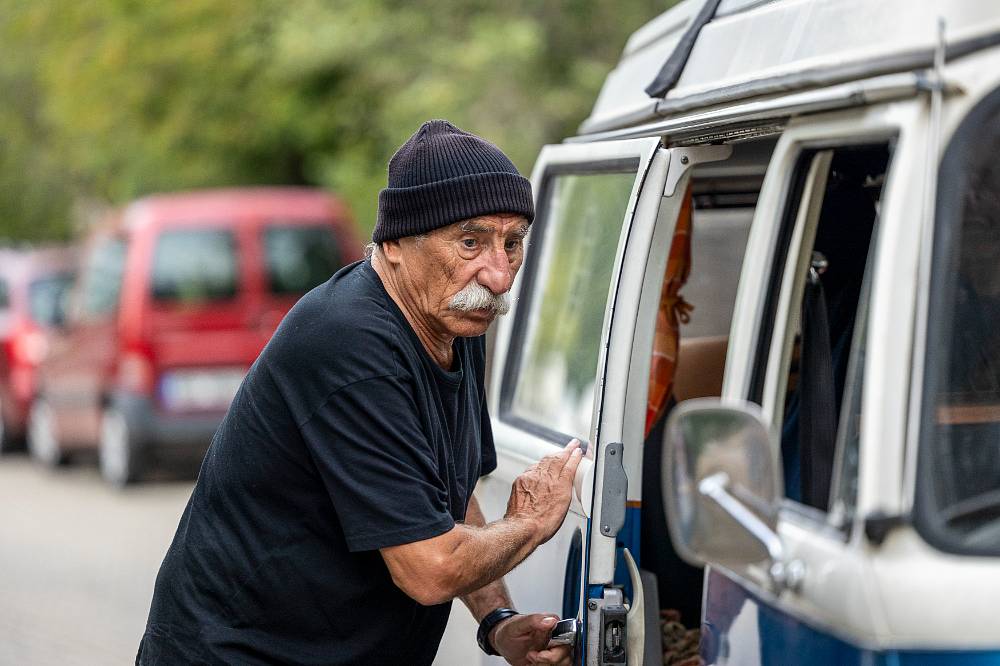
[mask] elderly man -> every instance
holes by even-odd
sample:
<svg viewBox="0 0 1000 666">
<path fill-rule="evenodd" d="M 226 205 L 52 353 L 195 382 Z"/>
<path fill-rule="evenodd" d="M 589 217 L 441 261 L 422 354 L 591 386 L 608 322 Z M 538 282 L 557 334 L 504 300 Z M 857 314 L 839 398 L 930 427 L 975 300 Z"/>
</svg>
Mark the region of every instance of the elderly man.
<svg viewBox="0 0 1000 666">
<path fill-rule="evenodd" d="M 137 663 L 429 664 L 434 658 L 454 598 L 460 596 L 480 624 L 479 645 L 513 664 L 570 662 L 568 646 L 547 647 L 553 615 L 516 615 L 501 577 L 554 534 L 564 519 L 581 453 L 575 441 L 526 472 L 514 482 L 505 517 L 487 524 L 472 494 L 478 478 L 496 468 L 496 460 L 484 393 L 484 338 L 489 323 L 508 308 L 506 295 L 522 262 L 525 236 L 534 213 L 529 183 L 497 147 L 442 120 L 425 123 L 397 152 L 389 163 L 389 187 L 381 192 L 371 258 L 343 269 L 295 305 L 249 372 L 211 446 L 173 542 L 160 569 Z"/>
</svg>

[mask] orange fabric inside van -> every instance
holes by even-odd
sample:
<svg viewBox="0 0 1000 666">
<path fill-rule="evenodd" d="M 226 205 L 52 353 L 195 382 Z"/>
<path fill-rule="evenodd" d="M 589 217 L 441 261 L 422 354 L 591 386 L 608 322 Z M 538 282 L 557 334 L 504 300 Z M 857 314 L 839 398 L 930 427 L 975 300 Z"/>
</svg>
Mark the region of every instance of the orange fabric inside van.
<svg viewBox="0 0 1000 666">
<path fill-rule="evenodd" d="M 688 323 L 693 306 L 687 303 L 679 293 L 689 277 L 691 265 L 692 185 L 689 184 L 683 200 L 671 246 L 663 283 L 657 315 L 651 364 L 645 430 L 646 437 L 663 412 L 672 391 L 677 365 L 681 323 Z"/>
</svg>

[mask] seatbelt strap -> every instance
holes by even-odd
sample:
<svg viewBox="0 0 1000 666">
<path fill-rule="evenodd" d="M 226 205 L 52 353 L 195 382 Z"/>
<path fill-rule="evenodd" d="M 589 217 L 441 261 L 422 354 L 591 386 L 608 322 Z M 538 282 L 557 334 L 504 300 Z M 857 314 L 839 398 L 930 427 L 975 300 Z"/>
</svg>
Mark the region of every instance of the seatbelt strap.
<svg viewBox="0 0 1000 666">
<path fill-rule="evenodd" d="M 803 303 L 800 374 L 799 381 L 801 399 L 799 433 L 801 460 L 802 498 L 804 503 L 822 510 L 828 509 L 835 445 L 837 410 L 827 306 L 820 276 L 826 267 L 826 260 L 820 252 L 814 252 Z"/>
</svg>

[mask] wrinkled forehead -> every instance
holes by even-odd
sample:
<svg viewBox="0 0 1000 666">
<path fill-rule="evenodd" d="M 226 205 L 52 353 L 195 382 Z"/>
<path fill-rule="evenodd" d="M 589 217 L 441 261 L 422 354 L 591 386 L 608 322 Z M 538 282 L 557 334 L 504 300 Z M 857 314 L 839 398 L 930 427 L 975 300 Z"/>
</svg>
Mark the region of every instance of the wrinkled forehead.
<svg viewBox="0 0 1000 666">
<path fill-rule="evenodd" d="M 461 221 L 445 227 L 453 233 L 483 233 L 518 236 L 523 237 L 528 233 L 529 224 L 525 216 L 514 214 L 500 214 L 483 216 Z"/>
</svg>

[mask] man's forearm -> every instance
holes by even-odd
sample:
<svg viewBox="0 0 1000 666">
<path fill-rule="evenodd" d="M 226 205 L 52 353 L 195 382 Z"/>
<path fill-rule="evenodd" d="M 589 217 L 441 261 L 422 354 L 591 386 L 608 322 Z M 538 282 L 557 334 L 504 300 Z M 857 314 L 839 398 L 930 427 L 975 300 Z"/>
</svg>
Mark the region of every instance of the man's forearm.
<svg viewBox="0 0 1000 666">
<path fill-rule="evenodd" d="M 572 482 L 582 456 L 577 440 L 573 440 L 563 449 L 544 458 L 514 480 L 504 519 L 488 524 L 472 524 L 484 522 L 476 506 L 470 501 L 471 522 L 456 525 L 446 533 L 419 541 L 383 547 L 380 551 L 396 586 L 413 599 L 424 605 L 434 605 L 477 592 L 503 576 L 522 561 L 537 547 L 552 537 L 564 520 L 572 492 Z M 496 589 L 481 594 L 496 597 L 505 593 Z M 477 608 L 487 602 L 477 598 L 474 602 Z"/>
<path fill-rule="evenodd" d="M 486 525 L 476 526 L 466 524 L 457 527 L 463 531 L 463 538 L 457 541 L 448 559 L 454 565 L 450 573 L 450 587 L 457 596 L 475 595 L 477 599 L 477 607 L 483 602 L 489 602 L 482 597 L 502 595 L 504 603 L 509 601 L 501 578 L 528 556 L 536 546 L 536 529 L 523 521 L 503 519 Z M 484 589 L 499 580 L 502 591 Z M 476 609 L 470 608 L 476 616 Z"/>
<path fill-rule="evenodd" d="M 477 622 L 481 622 L 484 617 L 494 609 L 503 607 L 513 608 L 509 592 L 502 577 L 482 587 L 463 596 L 462 600 Z M 466 517 L 466 524 L 475 527 L 485 527 L 486 523 L 475 496 L 470 501 Z"/>
<path fill-rule="evenodd" d="M 505 518 L 487 525 L 458 524 L 445 534 L 424 541 L 385 548 L 381 551 L 396 585 L 412 598 L 425 605 L 438 604 L 479 591 L 501 577 L 527 557 L 539 543 L 539 527 L 527 518 Z"/>
</svg>

